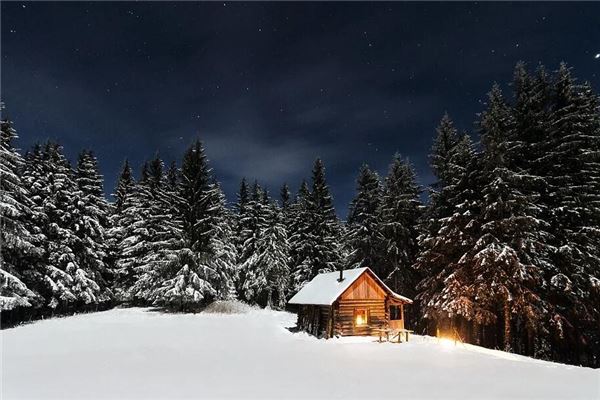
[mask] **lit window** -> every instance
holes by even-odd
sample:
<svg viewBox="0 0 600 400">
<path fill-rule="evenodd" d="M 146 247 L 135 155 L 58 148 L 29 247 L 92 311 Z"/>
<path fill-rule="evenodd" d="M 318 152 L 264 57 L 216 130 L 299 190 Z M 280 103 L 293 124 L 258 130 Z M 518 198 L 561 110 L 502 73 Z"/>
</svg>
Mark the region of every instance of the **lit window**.
<svg viewBox="0 0 600 400">
<path fill-rule="evenodd" d="M 368 324 L 368 313 L 366 309 L 355 309 L 354 313 L 354 317 L 355 325 L 358 326 L 364 326 Z"/>
</svg>

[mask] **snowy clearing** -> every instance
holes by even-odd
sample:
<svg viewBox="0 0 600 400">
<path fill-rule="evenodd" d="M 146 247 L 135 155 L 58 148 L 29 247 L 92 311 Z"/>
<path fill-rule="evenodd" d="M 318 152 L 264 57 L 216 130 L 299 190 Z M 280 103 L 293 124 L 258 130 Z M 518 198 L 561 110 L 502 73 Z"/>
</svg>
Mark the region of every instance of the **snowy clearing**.
<svg viewBox="0 0 600 400">
<path fill-rule="evenodd" d="M 431 338 L 415 337 L 408 344 L 376 343 L 373 338 L 357 337 L 327 340 L 319 340 L 304 333 L 291 333 L 285 328 L 295 325 L 295 314 L 254 309 L 244 314 L 166 314 L 135 308 L 123 309 L 49 320 L 2 331 L 2 399 L 29 398 L 110 398 L 115 399 L 148 398 L 346 398 L 375 399 L 388 398 L 503 399 L 507 398 L 572 399 L 600 399 L 600 370 L 551 363 L 472 346 L 447 346 Z"/>
</svg>

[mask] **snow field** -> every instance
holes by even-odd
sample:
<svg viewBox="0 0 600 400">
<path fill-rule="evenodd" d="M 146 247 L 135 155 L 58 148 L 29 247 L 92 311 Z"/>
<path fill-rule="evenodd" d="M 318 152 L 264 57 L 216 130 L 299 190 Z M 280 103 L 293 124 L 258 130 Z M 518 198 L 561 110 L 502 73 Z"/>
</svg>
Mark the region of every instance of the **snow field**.
<svg viewBox="0 0 600 400">
<path fill-rule="evenodd" d="M 166 314 L 138 308 L 130 308 L 49 320 L 2 331 L 2 399 L 159 399 L 192 398 L 314 399 L 329 398 L 360 399 L 410 398 L 425 399 L 600 399 L 600 370 L 557 364 L 468 345 L 449 345 L 432 338 L 414 336 L 408 344 L 378 343 L 371 337 L 351 337 L 321 341 L 304 333 L 292 333 L 285 328 L 295 325 L 295 315 L 283 312 L 251 309 L 245 314 Z"/>
</svg>

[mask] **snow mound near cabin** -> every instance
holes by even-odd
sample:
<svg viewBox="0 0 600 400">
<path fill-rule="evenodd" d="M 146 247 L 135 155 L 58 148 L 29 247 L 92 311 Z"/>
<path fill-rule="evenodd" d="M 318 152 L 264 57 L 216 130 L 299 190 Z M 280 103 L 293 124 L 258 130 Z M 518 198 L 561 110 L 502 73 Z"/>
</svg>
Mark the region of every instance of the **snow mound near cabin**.
<svg viewBox="0 0 600 400">
<path fill-rule="evenodd" d="M 374 337 L 346 337 L 322 341 L 303 332 L 293 333 L 286 329 L 295 325 L 296 316 L 290 313 L 257 309 L 241 314 L 171 314 L 136 308 L 127 308 L 57 319 L 52 319 L 1 331 L 2 355 L 0 399 L 261 399 L 461 399 L 559 399 L 563 400 L 600 399 L 600 370 L 557 364 L 473 346 L 441 342 L 434 338 L 415 336 L 407 343 L 378 343 Z"/>
<path fill-rule="evenodd" d="M 203 311 L 204 313 L 221 314 L 242 314 L 247 313 L 254 310 L 258 310 L 258 308 L 239 301 L 224 301 L 215 301 L 206 307 Z"/>
</svg>

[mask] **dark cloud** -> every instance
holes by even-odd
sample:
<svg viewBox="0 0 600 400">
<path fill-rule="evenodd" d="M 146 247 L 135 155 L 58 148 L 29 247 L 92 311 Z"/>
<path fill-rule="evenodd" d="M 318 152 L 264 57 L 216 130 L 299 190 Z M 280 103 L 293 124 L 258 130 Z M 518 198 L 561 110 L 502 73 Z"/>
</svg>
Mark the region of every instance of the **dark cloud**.
<svg viewBox="0 0 600 400">
<path fill-rule="evenodd" d="M 21 148 L 50 137 L 60 141 L 72 159 L 80 149 L 90 147 L 97 152 L 110 194 L 123 159 L 128 156 L 136 167 L 158 151 L 167 161 L 180 158 L 186 146 L 197 137 L 205 142 L 209 159 L 231 200 L 241 178 L 258 179 L 276 193 L 284 180 L 296 189 L 302 178 L 310 175 L 312 161 L 318 156 L 324 159 L 338 210 L 342 217 L 353 194 L 354 178 L 361 163 L 366 162 L 384 175 L 394 152 L 400 152 L 416 166 L 421 184 L 429 184 L 433 178 L 427 166 L 427 155 L 437 122 L 444 111 L 449 111 L 461 129 L 472 130 L 472 123 L 492 82 L 508 82 L 515 62 L 522 59 L 534 66 L 540 61 L 552 69 L 563 59 L 575 67 L 576 75 L 597 85 L 600 62 L 593 57 L 600 49 L 599 3 L 216 3 L 166 2 L 126 3 L 28 3 L 2 2 L 2 96 L 21 136 Z"/>
</svg>

